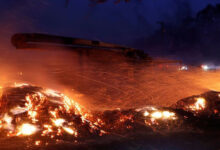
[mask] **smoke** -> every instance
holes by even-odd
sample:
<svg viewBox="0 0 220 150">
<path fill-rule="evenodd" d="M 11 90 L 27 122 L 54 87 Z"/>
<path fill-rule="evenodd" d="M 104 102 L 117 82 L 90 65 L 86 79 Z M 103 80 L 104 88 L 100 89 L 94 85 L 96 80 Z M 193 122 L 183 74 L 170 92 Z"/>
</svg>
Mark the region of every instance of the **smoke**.
<svg viewBox="0 0 220 150">
<path fill-rule="evenodd" d="M 21 1 L 10 1 L 4 4 L 7 9 L 1 9 L 0 38 L 0 54 L 1 52 L 0 59 L 1 68 L 0 71 L 0 85 L 3 86 L 14 84 L 14 82 L 20 83 L 21 82 L 25 82 L 43 86 L 52 87 L 59 90 L 62 86 L 57 83 L 55 79 L 51 78 L 48 74 L 48 69 L 46 65 L 52 62 L 56 61 L 55 56 L 60 55 L 53 51 L 37 51 L 21 50 L 17 50 L 12 46 L 10 41 L 12 35 L 18 32 L 30 32 L 37 31 L 36 22 L 35 17 L 32 17 L 28 14 L 32 13 L 32 15 L 37 13 L 33 11 L 38 5 L 40 10 L 48 4 L 44 3 L 36 3 L 33 1 L 29 1 L 23 0 Z"/>
<path fill-rule="evenodd" d="M 93 109 L 113 109 L 119 107 L 123 108 L 140 107 L 148 104 L 164 106 L 168 106 L 173 103 L 182 98 L 196 94 L 199 94 L 210 89 L 219 90 L 219 72 L 203 72 L 198 69 L 194 69 L 188 72 L 180 72 L 177 67 L 165 68 L 160 68 L 158 65 L 149 67 L 148 64 L 136 63 L 132 63 L 123 57 L 100 51 L 92 51 L 88 53 L 83 52 L 79 53 L 64 49 L 50 50 L 46 48 L 40 51 L 22 50 L 16 50 L 10 43 L 10 38 L 12 34 L 20 31 L 25 32 L 32 32 L 36 30 L 36 19 L 22 14 L 28 12 L 22 4 L 5 11 L 4 18 L 1 24 L 1 54 L 0 58 L 1 66 L 1 84 L 17 82 L 25 82 L 61 91 L 70 95 L 83 105 Z M 197 39 L 187 35 L 193 32 L 184 32 L 189 30 L 188 29 L 177 32 L 182 25 L 182 23 L 171 30 L 166 31 L 166 35 L 172 40 L 174 47 L 170 41 L 168 46 L 166 42 L 158 41 L 161 37 L 161 32 L 158 31 L 148 39 L 152 45 L 143 46 L 150 47 L 153 52 L 158 45 L 158 54 L 163 55 L 162 49 L 166 55 L 166 50 L 171 45 L 173 52 L 169 49 L 168 54 L 173 53 L 177 55 L 185 51 L 177 51 L 176 48 L 183 50 L 182 46 L 177 47 L 176 45 L 180 44 L 184 41 L 184 43 L 198 43 Z M 141 27 L 148 26 L 148 21 L 140 11 L 140 5 L 136 4 L 134 8 Z M 191 51 L 190 56 L 196 57 L 196 52 Z M 189 52 L 192 48 L 185 46 Z M 175 43 L 177 38 L 180 42 Z M 190 10 L 186 4 L 187 11 Z M 184 40 L 183 37 L 186 39 L 191 38 L 190 40 Z M 29 9 L 34 7 L 29 6 Z M 179 34 L 182 36 L 177 36 Z"/>
</svg>

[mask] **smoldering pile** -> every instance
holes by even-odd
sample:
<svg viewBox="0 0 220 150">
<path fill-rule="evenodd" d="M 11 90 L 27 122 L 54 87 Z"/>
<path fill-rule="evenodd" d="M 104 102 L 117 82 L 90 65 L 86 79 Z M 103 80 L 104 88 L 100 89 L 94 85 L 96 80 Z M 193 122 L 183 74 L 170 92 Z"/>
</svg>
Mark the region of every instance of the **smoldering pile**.
<svg viewBox="0 0 220 150">
<path fill-rule="evenodd" d="M 90 142 L 94 143 L 107 140 L 109 141 L 121 139 L 128 141 L 135 137 L 145 137 L 157 135 L 182 133 L 185 132 L 199 133 L 204 132 L 213 133 L 220 130 L 219 126 L 220 124 L 220 92 L 210 91 L 200 95 L 193 96 L 180 100 L 175 104 L 169 107 L 161 107 L 148 106 L 140 108 L 123 110 L 119 109 L 113 110 L 107 110 L 103 112 L 92 112 L 77 103 L 72 99 L 56 91 L 26 84 L 19 84 L 9 87 L 2 88 L 1 105 L 0 135 L 6 140 L 16 139 L 16 141 L 28 141 L 28 145 L 35 147 L 41 146 L 45 147 L 62 143 L 71 143 L 72 146 L 76 146 Z"/>
</svg>

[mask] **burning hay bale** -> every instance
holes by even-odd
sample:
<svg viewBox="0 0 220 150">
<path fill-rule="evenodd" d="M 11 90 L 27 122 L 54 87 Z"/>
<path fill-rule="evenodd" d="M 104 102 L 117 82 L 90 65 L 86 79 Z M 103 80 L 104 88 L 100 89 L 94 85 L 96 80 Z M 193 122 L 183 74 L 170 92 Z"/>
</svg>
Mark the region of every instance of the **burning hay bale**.
<svg viewBox="0 0 220 150">
<path fill-rule="evenodd" d="M 147 106 L 142 108 L 123 110 L 118 109 L 114 110 L 107 110 L 103 112 L 91 112 L 80 105 L 72 99 L 63 94 L 53 90 L 29 85 L 27 84 L 16 84 L 15 86 L 3 88 L 2 97 L 1 95 L 0 132 L 1 136 L 7 139 L 17 138 L 18 139 L 29 139 L 28 143 L 37 146 L 47 146 L 53 144 L 57 144 L 61 142 L 81 143 L 99 138 L 114 137 L 121 137 L 125 138 L 130 137 L 134 137 L 138 135 L 149 135 L 161 133 L 173 133 L 180 132 L 184 130 L 190 130 L 192 131 L 196 129 L 206 131 L 210 131 L 210 129 L 219 130 L 220 121 L 219 117 L 220 105 L 220 93 L 212 91 L 180 100 L 172 106 L 167 108 L 159 108 L 151 106 Z"/>
<path fill-rule="evenodd" d="M 53 141 L 59 141 L 59 137 L 63 137 L 68 140 L 71 136 L 71 140 L 78 139 L 84 136 L 97 135 L 102 132 L 92 124 L 87 118 L 87 113 L 83 111 L 79 104 L 75 102 L 71 99 L 64 95 L 55 91 L 31 86 L 27 86 L 23 86 L 11 88 L 5 88 L 1 100 L 1 129 L 3 134 L 7 132 L 6 136 L 10 137 L 19 136 L 17 137 L 31 136 L 35 139 L 36 138 L 46 139 L 50 138 L 52 142 Z M 80 132 L 82 134 L 77 134 Z"/>
<path fill-rule="evenodd" d="M 192 96 L 191 97 L 180 100 L 175 104 L 172 106 L 176 111 L 177 112 L 184 117 L 184 119 L 186 122 L 194 125 L 194 128 L 201 128 L 207 130 L 214 130 L 218 129 L 219 131 L 220 119 L 220 112 L 219 114 L 220 108 L 220 92 L 210 91 L 200 95 Z"/>
</svg>

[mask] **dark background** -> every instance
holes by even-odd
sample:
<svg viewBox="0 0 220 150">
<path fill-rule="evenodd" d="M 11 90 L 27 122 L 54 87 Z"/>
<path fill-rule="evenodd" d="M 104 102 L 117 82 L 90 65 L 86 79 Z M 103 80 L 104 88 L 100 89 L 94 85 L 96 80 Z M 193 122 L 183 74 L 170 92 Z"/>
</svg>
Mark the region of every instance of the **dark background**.
<svg viewBox="0 0 220 150">
<path fill-rule="evenodd" d="M 161 56 L 184 60 L 187 63 L 195 64 L 203 62 L 218 63 L 218 58 L 220 55 L 219 48 L 218 25 L 219 25 L 217 12 L 209 14 L 209 19 L 198 20 L 198 12 L 206 8 L 208 4 L 212 5 L 214 11 L 217 0 L 142 0 L 131 0 L 128 2 L 122 1 L 116 4 L 114 0 L 98 1 L 102 3 L 97 3 L 93 0 L 38 0 L 2 0 L 0 3 L 0 25 L 1 41 L 8 40 L 13 33 L 18 32 L 36 32 L 84 38 L 94 40 L 99 40 L 107 42 L 125 45 L 142 49 L 146 52 L 154 56 Z M 213 17 L 218 19 L 210 20 Z"/>
</svg>

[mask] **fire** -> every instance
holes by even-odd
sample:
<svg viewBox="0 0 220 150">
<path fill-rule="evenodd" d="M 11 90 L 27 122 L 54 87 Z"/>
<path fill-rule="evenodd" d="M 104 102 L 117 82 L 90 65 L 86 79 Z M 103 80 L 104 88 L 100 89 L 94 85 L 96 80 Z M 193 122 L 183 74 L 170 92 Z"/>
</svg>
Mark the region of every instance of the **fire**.
<svg viewBox="0 0 220 150">
<path fill-rule="evenodd" d="M 175 113 L 168 111 L 156 111 L 152 113 L 151 116 L 152 119 L 174 119 L 172 120 L 176 119 L 176 117 Z"/>
<path fill-rule="evenodd" d="M 35 111 L 30 111 L 29 110 L 28 115 L 32 118 L 33 122 L 37 122 L 39 120 L 36 119 L 37 115 L 37 112 Z"/>
<path fill-rule="evenodd" d="M 15 87 L 20 87 L 29 86 L 29 84 L 25 83 L 16 83 L 15 81 L 14 86 Z"/>
<path fill-rule="evenodd" d="M 35 141 L 35 145 L 38 146 L 41 144 L 41 141 L 37 140 L 39 141 Z"/>
<path fill-rule="evenodd" d="M 175 113 L 167 111 L 163 111 L 163 117 L 167 119 L 169 118 L 173 118 L 174 120 L 175 114 Z"/>
<path fill-rule="evenodd" d="M 56 91 L 51 89 L 46 89 L 44 92 L 46 95 L 56 97 L 61 97 L 62 95 Z"/>
<path fill-rule="evenodd" d="M 66 96 L 63 97 L 64 99 L 63 98 L 64 102 L 64 106 L 68 112 L 69 111 L 72 109 L 74 109 L 76 114 L 82 114 L 82 112 L 81 108 L 78 103 L 77 103 L 68 97 Z"/>
<path fill-rule="evenodd" d="M 162 118 L 162 116 L 163 116 L 161 112 L 157 111 L 155 113 L 154 111 L 151 115 L 151 117 L 157 119 Z"/>
<path fill-rule="evenodd" d="M 149 114 L 148 110 L 147 112 L 146 110 L 143 115 L 146 116 L 150 115 Z"/>
<path fill-rule="evenodd" d="M 52 120 L 55 125 L 55 126 L 60 127 L 58 126 L 62 126 L 65 121 L 64 119 L 60 118 L 58 119 Z"/>
<path fill-rule="evenodd" d="M 12 130 L 15 128 L 13 127 L 12 122 L 13 118 L 6 113 L 3 118 L 4 124 L 3 124 L 5 129 Z"/>
<path fill-rule="evenodd" d="M 19 126 L 19 130 L 17 134 L 18 136 L 21 135 L 26 136 L 31 135 L 37 132 L 37 127 L 31 124 L 26 123 L 24 124 L 20 127 Z"/>
<path fill-rule="evenodd" d="M 152 131 L 169 128 L 171 124 L 183 118 L 179 112 L 172 108 L 165 108 L 148 106 L 136 109 L 123 110 L 123 109 L 110 110 L 102 112 L 92 112 L 83 107 L 79 104 L 74 99 L 56 91 L 49 89 L 38 88 L 30 86 L 24 87 L 24 83 L 19 85 L 15 85 L 15 91 L 23 90 L 28 92 L 25 93 L 15 102 L 13 98 L 13 104 L 10 103 L 8 109 L 4 110 L 0 116 L 0 131 L 10 137 L 17 136 L 31 136 L 34 138 L 33 145 L 44 145 L 44 143 L 57 142 L 64 138 L 73 141 L 79 141 L 85 137 L 91 135 L 92 138 L 96 136 L 102 136 L 105 134 L 118 134 L 125 133 L 129 131 L 136 130 L 136 126 L 144 127 L 154 129 Z M 206 100 L 201 97 L 197 97 L 192 105 L 186 104 L 183 106 L 195 111 L 194 114 L 198 110 L 202 110 L 206 108 Z M 33 91 L 29 92 L 27 88 L 34 89 Z M 191 102 L 191 98 L 189 102 Z"/>
<path fill-rule="evenodd" d="M 11 109 L 10 112 L 15 115 L 17 115 L 25 112 L 29 109 L 22 107 L 18 106 L 16 107 Z"/>
<path fill-rule="evenodd" d="M 63 127 L 64 130 L 69 134 L 77 136 L 78 134 L 76 130 L 75 132 L 75 130 L 68 127 Z"/>
<path fill-rule="evenodd" d="M 44 130 L 43 130 L 41 135 L 44 136 L 52 132 L 53 132 L 52 127 L 53 126 L 49 125 L 45 124 L 47 125 L 43 125 Z"/>
<path fill-rule="evenodd" d="M 7 114 L 5 114 L 3 118 L 3 119 L 7 124 L 11 124 L 12 120 L 12 117 Z"/>
<path fill-rule="evenodd" d="M 206 100 L 204 98 L 200 97 L 198 98 L 196 98 L 196 102 L 192 105 L 189 106 L 189 107 L 191 110 L 196 111 L 205 109 L 206 105 Z"/>
</svg>

